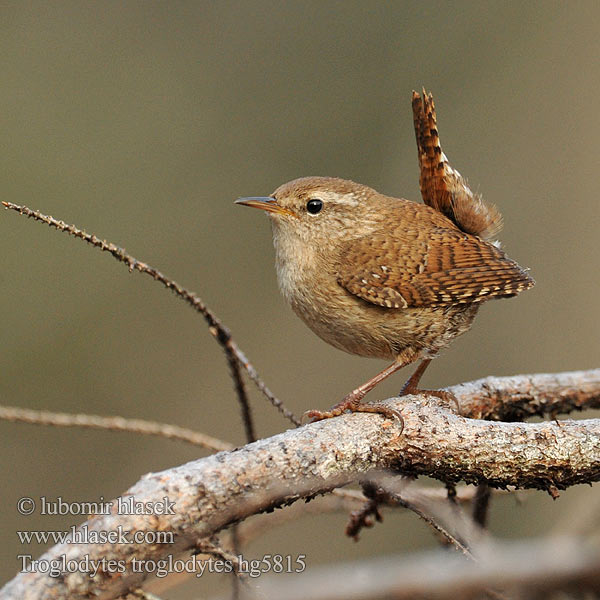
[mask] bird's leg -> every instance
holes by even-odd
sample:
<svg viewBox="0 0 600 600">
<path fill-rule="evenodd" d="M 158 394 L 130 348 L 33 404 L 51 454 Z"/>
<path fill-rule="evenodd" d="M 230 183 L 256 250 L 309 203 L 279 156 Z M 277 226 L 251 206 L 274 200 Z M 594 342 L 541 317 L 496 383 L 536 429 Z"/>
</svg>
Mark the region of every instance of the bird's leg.
<svg viewBox="0 0 600 600">
<path fill-rule="evenodd" d="M 430 358 L 428 359 L 423 359 L 417 368 L 408 380 L 406 381 L 399 394 L 399 396 L 413 394 L 418 392 L 418 384 L 423 374 L 433 359 Z"/>
<path fill-rule="evenodd" d="M 403 423 L 403 420 L 399 412 L 379 403 L 368 404 L 361 402 L 365 395 L 370 391 L 379 383 L 391 375 L 417 358 L 416 354 L 412 349 L 408 349 L 399 355 L 394 362 L 365 383 L 358 387 L 350 393 L 339 403 L 335 405 L 328 411 L 310 410 L 304 413 L 304 417 L 308 418 L 314 421 L 335 417 L 341 415 L 346 411 L 355 412 L 365 412 L 378 413 L 388 418 L 395 418 L 399 420 Z"/>
<path fill-rule="evenodd" d="M 431 358 L 423 359 L 415 371 L 408 380 L 407 380 L 399 394 L 401 396 L 420 393 L 437 397 L 445 401 L 454 403 L 458 413 L 460 410 L 458 400 L 455 395 L 450 392 L 442 390 L 426 390 L 418 389 L 419 382 L 423 374 L 431 362 Z"/>
</svg>

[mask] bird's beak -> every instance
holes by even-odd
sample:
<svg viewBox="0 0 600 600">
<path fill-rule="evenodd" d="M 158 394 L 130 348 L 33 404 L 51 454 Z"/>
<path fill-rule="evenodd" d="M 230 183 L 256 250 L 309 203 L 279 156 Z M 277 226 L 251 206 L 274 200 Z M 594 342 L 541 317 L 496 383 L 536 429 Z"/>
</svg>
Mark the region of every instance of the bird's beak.
<svg viewBox="0 0 600 600">
<path fill-rule="evenodd" d="M 235 203 L 238 204 L 248 206 L 274 213 L 282 215 L 292 216 L 296 217 L 297 215 L 290 210 L 278 204 L 275 198 L 269 197 L 246 197 L 236 200 Z"/>
</svg>

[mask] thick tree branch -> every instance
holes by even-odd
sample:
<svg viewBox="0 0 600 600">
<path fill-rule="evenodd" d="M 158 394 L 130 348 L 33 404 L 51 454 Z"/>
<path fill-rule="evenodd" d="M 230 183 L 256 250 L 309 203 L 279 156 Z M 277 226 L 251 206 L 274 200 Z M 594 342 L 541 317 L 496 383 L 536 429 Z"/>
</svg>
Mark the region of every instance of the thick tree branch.
<svg viewBox="0 0 600 600">
<path fill-rule="evenodd" d="M 549 422 L 532 424 L 486 422 L 455 415 L 427 396 L 409 396 L 386 401 L 402 414 L 406 423 L 403 432 L 398 422 L 385 420 L 380 415 L 350 414 L 289 431 L 230 452 L 223 452 L 164 472 L 148 475 L 123 495 L 141 502 L 174 502 L 174 515 L 118 515 L 114 505 L 112 514 L 93 517 L 86 522 L 87 531 L 113 531 L 120 525 L 124 531 L 169 532 L 174 535 L 172 544 L 123 545 L 101 544 L 62 544 L 53 548 L 43 556 L 43 560 L 80 560 L 86 556 L 97 563 L 103 560 L 123 561 L 125 572 L 117 574 L 101 569 L 93 579 L 79 570 L 54 579 L 43 573 L 21 573 L 1 591 L 0 598 L 83 598 L 93 594 L 105 598 L 113 598 L 142 584 L 144 573 L 131 573 L 131 560 L 159 559 L 194 548 L 199 539 L 210 537 L 216 532 L 249 516 L 356 481 L 374 470 L 390 470 L 413 475 L 427 475 L 446 482 L 486 483 L 494 487 L 515 486 L 525 488 L 550 489 L 597 481 L 600 477 L 600 420 Z M 559 383 L 569 377 L 554 377 Z"/>
<path fill-rule="evenodd" d="M 600 368 L 584 371 L 578 371 L 550 374 L 521 375 L 510 377 L 489 377 L 447 388 L 459 399 L 461 414 L 477 419 L 519 421 L 535 416 L 553 416 L 591 408 L 600 408 Z"/>
</svg>

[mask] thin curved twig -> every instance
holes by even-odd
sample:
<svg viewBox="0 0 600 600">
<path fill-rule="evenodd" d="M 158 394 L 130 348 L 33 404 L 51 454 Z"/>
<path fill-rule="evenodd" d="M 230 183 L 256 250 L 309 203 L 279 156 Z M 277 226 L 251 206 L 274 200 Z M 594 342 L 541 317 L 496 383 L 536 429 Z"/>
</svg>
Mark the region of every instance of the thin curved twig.
<svg viewBox="0 0 600 600">
<path fill-rule="evenodd" d="M 381 478 L 370 478 L 362 483 L 363 490 L 367 499 L 361 508 L 352 512 L 346 530 L 346 534 L 358 541 L 358 536 L 363 527 L 373 527 L 372 516 L 381 523 L 382 517 L 379 511 L 380 506 L 398 506 L 409 510 L 414 513 L 442 537 L 446 543 L 453 546 L 467 557 L 474 560 L 473 555 L 467 546 L 446 528 L 431 514 L 416 502 L 406 499 L 404 495 L 386 487 Z"/>
<path fill-rule="evenodd" d="M 268 388 L 258 374 L 256 370 L 232 338 L 230 331 L 206 305 L 198 295 L 183 287 L 146 263 L 139 261 L 123 249 L 112 243 L 99 238 L 65 222 L 31 209 L 25 206 L 6 201 L 1 202 L 7 208 L 78 238 L 99 249 L 109 253 L 117 260 L 127 265 L 130 272 L 136 270 L 150 276 L 172 291 L 203 316 L 207 323 L 211 334 L 223 348 L 227 358 L 236 391 L 241 406 L 247 436 L 256 439 L 253 422 L 251 418 L 248 397 L 242 377 L 240 367 L 246 371 L 249 377 L 272 405 L 286 418 L 298 427 L 301 423 Z"/>
<path fill-rule="evenodd" d="M 140 419 L 131 419 L 118 416 L 104 416 L 85 414 L 73 414 L 20 408 L 0 405 L 0 419 L 13 422 L 20 422 L 32 424 L 66 427 L 78 427 L 94 429 L 102 429 L 114 431 L 122 431 L 146 435 L 151 435 L 181 441 L 212 450 L 217 452 L 231 450 L 234 446 L 226 442 L 205 434 L 177 426 Z"/>
</svg>

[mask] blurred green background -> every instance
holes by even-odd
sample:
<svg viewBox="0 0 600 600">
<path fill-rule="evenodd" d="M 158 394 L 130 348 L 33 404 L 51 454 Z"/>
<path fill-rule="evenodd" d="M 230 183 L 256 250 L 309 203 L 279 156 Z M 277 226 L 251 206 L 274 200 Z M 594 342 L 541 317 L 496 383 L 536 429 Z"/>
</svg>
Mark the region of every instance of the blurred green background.
<svg viewBox="0 0 600 600">
<path fill-rule="evenodd" d="M 219 314 L 272 390 L 298 414 L 309 408 L 326 408 L 385 365 L 344 354 L 320 341 L 288 310 L 277 290 L 269 225 L 264 215 L 232 205 L 239 195 L 267 195 L 282 182 L 304 175 L 333 175 L 365 183 L 384 193 L 420 200 L 410 94 L 424 85 L 435 94 L 443 147 L 453 164 L 486 199 L 499 205 L 506 222 L 501 238 L 511 257 L 531 268 L 537 287 L 516 299 L 485 304 L 470 334 L 460 339 L 427 371 L 425 386 L 442 386 L 485 376 L 598 367 L 600 328 L 598 317 L 599 152 L 600 6 L 597 2 L 90 2 L 2 2 L 0 17 L 2 198 L 33 207 L 116 243 L 198 293 Z M 147 418 L 190 427 L 242 445 L 243 429 L 224 358 L 199 316 L 159 285 L 76 240 L 10 212 L 0 212 L 1 283 L 1 403 L 41 409 Z M 203 451 L 178 443 L 125 434 L 1 423 L 2 582 L 18 571 L 17 554 L 41 554 L 43 547 L 19 545 L 15 529 L 66 529 L 79 518 L 18 517 L 15 503 L 21 495 L 83 501 L 115 497 L 148 471 L 158 471 L 201 456 Z M 251 558 L 267 553 L 307 553 L 307 564 L 416 549 L 437 543 L 412 514 L 396 514 L 354 543 L 343 536 L 344 515 L 317 517 L 273 531 L 246 551 Z M 544 493 L 531 494 L 522 507 L 506 497 L 493 506 L 492 528 L 501 538 L 541 534 L 598 500 L 598 489 L 578 487 L 554 502 Z M 264 437 L 289 427 L 250 385 L 259 434 Z M 228 583 L 217 575 L 186 586 L 168 597 L 193 597 Z M 399 390 L 406 372 L 374 391 L 382 398 Z"/>
</svg>

